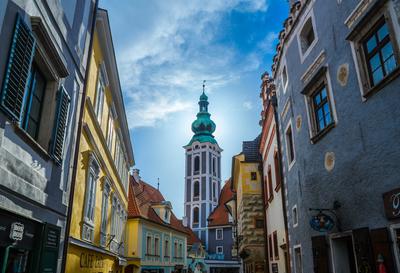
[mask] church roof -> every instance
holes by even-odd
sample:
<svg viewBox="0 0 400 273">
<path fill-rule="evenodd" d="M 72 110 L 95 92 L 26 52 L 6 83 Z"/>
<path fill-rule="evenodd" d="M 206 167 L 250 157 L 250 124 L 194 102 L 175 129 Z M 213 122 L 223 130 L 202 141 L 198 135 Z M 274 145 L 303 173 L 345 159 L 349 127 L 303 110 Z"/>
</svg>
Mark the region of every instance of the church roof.
<svg viewBox="0 0 400 273">
<path fill-rule="evenodd" d="M 130 175 L 128 206 L 128 218 L 142 218 L 153 222 L 176 230 L 184 233 L 188 232 L 183 225 L 181 220 L 177 219 L 177 218 L 171 210 L 170 224 L 166 223 L 160 218 L 152 207 L 152 205 L 156 204 L 160 204 L 165 202 L 164 198 L 160 191 L 144 181 L 140 179 L 137 181 Z"/>
<path fill-rule="evenodd" d="M 213 210 L 208 218 L 208 227 L 217 226 L 230 225 L 229 218 L 229 212 L 225 205 L 225 203 L 232 199 L 234 194 L 232 190 L 231 189 L 231 179 L 227 180 L 222 189 L 219 198 L 218 206 Z"/>
<path fill-rule="evenodd" d="M 205 94 L 203 89 L 203 92 L 200 97 L 198 102 L 199 106 L 199 111 L 196 116 L 197 118 L 192 124 L 191 128 L 194 134 L 190 142 L 185 146 L 190 146 L 196 141 L 203 143 L 208 142 L 214 144 L 218 144 L 213 135 L 216 128 L 215 122 L 210 119 L 211 114 L 208 111 L 208 106 L 209 104 L 207 95 Z"/>
</svg>

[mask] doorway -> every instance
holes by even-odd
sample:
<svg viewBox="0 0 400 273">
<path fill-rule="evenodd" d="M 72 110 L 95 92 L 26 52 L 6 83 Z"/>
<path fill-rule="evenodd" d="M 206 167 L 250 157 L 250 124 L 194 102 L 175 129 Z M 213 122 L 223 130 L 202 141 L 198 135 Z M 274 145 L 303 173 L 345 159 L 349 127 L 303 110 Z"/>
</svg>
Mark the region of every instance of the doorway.
<svg viewBox="0 0 400 273">
<path fill-rule="evenodd" d="M 5 247 L 0 247 L 0 257 L 4 260 L 0 264 L 0 273 L 25 273 L 29 272 L 29 263 L 31 254 L 29 250 L 14 248 L 10 246 Z"/>
<path fill-rule="evenodd" d="M 396 224 L 391 227 L 392 232 L 393 244 L 394 250 L 394 254 L 396 262 L 397 269 L 400 273 L 400 224 Z"/>
<path fill-rule="evenodd" d="M 354 253 L 353 242 L 351 235 L 348 235 L 339 237 L 335 238 L 332 238 L 333 265 L 334 271 L 336 273 L 357 273 L 356 262 Z"/>
</svg>

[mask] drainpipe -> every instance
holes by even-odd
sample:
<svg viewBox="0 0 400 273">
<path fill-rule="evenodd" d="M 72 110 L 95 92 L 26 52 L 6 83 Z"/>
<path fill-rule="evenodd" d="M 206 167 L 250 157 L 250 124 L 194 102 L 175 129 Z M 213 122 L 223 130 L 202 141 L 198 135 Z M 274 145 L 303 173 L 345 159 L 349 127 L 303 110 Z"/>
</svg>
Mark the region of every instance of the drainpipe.
<svg viewBox="0 0 400 273">
<path fill-rule="evenodd" d="M 288 224 L 286 206 L 285 185 L 285 180 L 283 174 L 283 166 L 281 154 L 281 148 L 282 146 L 280 138 L 279 120 L 278 115 L 277 108 L 278 104 L 277 102 L 276 93 L 271 96 L 272 107 L 273 106 L 274 115 L 274 119 L 276 128 L 276 133 L 278 150 L 277 157 L 278 155 L 279 167 L 279 171 L 281 179 L 281 184 L 282 182 L 281 188 L 282 204 L 284 220 L 285 232 L 287 250 L 288 264 L 286 265 L 287 269 L 287 273 L 290 273 L 290 250 L 289 243 L 288 228 Z"/>
<path fill-rule="evenodd" d="M 79 119 L 77 131 L 77 136 L 75 146 L 73 164 L 71 179 L 70 193 L 68 205 L 67 218 L 64 240 L 63 253 L 61 269 L 61 273 L 65 273 L 66 268 L 67 250 L 68 249 L 69 233 L 71 222 L 72 211 L 74 196 L 75 189 L 78 159 L 79 151 L 79 147 L 83 121 L 83 114 L 85 105 L 87 84 L 88 84 L 89 73 L 91 62 L 91 54 L 93 46 L 93 39 L 96 21 L 99 0 L 95 0 L 95 3 L 91 28 L 91 34 L 88 51 L 88 56 L 86 62 L 85 80 L 84 83 L 81 102 L 78 119 Z"/>
<path fill-rule="evenodd" d="M 264 228 L 264 251 L 265 255 L 264 264 L 264 271 L 265 273 L 269 273 L 269 266 L 268 239 L 267 241 L 268 233 L 267 227 L 266 210 L 267 206 L 266 205 L 265 186 L 265 180 L 263 170 L 263 166 L 262 164 L 259 168 L 260 172 L 262 176 L 262 184 L 261 182 L 262 189 L 263 209 L 264 225 L 263 230 Z"/>
</svg>

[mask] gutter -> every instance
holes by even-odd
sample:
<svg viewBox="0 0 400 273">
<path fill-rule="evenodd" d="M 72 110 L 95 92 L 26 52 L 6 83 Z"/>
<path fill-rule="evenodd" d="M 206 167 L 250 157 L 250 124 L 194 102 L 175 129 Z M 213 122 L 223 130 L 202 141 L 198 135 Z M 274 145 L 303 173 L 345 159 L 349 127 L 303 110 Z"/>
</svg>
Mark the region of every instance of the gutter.
<svg viewBox="0 0 400 273">
<path fill-rule="evenodd" d="M 278 106 L 277 100 L 276 93 L 272 96 L 271 100 L 273 108 L 274 113 L 274 117 L 276 129 L 276 133 L 278 150 L 277 157 L 278 155 L 279 167 L 279 171 L 282 185 L 281 186 L 281 196 L 283 212 L 285 231 L 286 242 L 287 248 L 287 253 L 288 263 L 289 264 L 285 265 L 287 273 L 291 273 L 290 260 L 290 254 L 289 256 L 290 250 L 289 244 L 288 229 L 288 223 L 286 205 L 286 198 L 285 193 L 286 185 L 286 180 L 283 175 L 283 164 L 281 154 L 282 148 L 281 150 L 282 145 L 280 139 L 279 119 L 277 109 L 277 104 Z"/>
<path fill-rule="evenodd" d="M 93 47 L 93 40 L 97 16 L 97 12 L 98 8 L 99 0 L 95 0 L 94 10 L 93 15 L 91 29 L 91 34 L 88 51 L 88 54 L 86 62 L 85 80 L 83 88 L 82 97 L 79 113 L 78 119 L 79 119 L 77 131 L 77 135 L 74 154 L 73 165 L 71 180 L 70 193 L 68 205 L 67 218 L 66 226 L 65 230 L 63 252 L 61 268 L 61 273 L 65 273 L 66 267 L 67 252 L 68 248 L 69 240 L 69 234 L 71 223 L 72 210 L 73 204 L 76 180 L 79 149 L 81 133 L 83 125 L 83 115 L 85 104 L 86 96 L 86 92 L 89 79 L 89 74 L 91 62 L 91 55 Z"/>
</svg>

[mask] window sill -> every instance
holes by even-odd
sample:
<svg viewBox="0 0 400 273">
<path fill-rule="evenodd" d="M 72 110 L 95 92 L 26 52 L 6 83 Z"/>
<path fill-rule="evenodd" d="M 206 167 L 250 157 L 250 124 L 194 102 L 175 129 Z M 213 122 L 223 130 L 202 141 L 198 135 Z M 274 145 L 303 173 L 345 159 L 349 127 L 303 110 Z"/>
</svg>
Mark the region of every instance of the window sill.
<svg viewBox="0 0 400 273">
<path fill-rule="evenodd" d="M 322 130 L 315 134 L 311 139 L 312 144 L 314 144 L 316 143 L 331 130 L 336 126 L 334 122 L 332 122 Z"/>
<path fill-rule="evenodd" d="M 400 65 L 398 65 L 392 72 L 385 77 L 376 85 L 372 87 L 362 95 L 365 99 L 367 99 L 378 92 L 391 82 L 397 78 L 400 74 Z"/>
<path fill-rule="evenodd" d="M 44 160 L 48 161 L 52 158 L 48 152 L 35 140 L 24 130 L 18 125 L 15 123 L 13 123 L 14 130 L 17 135 L 25 142 L 37 152 Z"/>
</svg>

